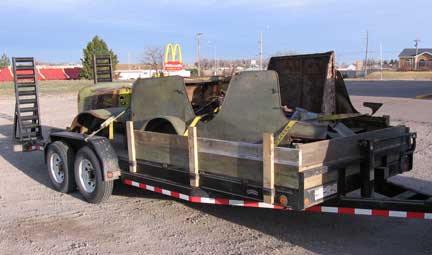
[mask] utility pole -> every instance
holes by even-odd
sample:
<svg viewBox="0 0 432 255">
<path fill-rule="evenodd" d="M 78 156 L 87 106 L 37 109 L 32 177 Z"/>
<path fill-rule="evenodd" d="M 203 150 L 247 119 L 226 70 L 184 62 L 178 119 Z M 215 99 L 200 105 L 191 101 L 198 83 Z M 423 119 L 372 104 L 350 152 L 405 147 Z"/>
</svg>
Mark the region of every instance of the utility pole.
<svg viewBox="0 0 432 255">
<path fill-rule="evenodd" d="M 383 52 L 382 43 L 380 43 L 380 62 L 381 76 L 381 80 L 383 80 Z"/>
<path fill-rule="evenodd" d="M 263 34 L 264 33 L 260 32 L 259 45 L 259 69 L 262 70 L 263 70 Z"/>
<path fill-rule="evenodd" d="M 414 70 L 417 70 L 417 57 L 419 49 L 419 45 L 420 39 L 416 38 L 418 39 L 414 40 L 416 49 L 416 54 L 414 58 Z"/>
<path fill-rule="evenodd" d="M 131 56 L 130 51 L 129 50 L 128 53 L 128 70 L 132 69 L 130 68 Z"/>
<path fill-rule="evenodd" d="M 368 50 L 369 38 L 368 31 L 366 31 L 366 39 L 365 56 L 364 71 L 365 75 L 364 73 L 365 79 L 367 75 L 367 71 L 368 57 Z"/>
<path fill-rule="evenodd" d="M 201 39 L 202 33 L 197 33 L 197 57 L 198 71 L 198 75 L 200 78 L 201 74 L 201 51 L 200 53 L 201 49 Z"/>
<path fill-rule="evenodd" d="M 217 66 L 216 51 L 216 46 L 217 45 L 213 44 L 214 54 L 214 75 L 218 74 L 217 73 Z"/>
</svg>

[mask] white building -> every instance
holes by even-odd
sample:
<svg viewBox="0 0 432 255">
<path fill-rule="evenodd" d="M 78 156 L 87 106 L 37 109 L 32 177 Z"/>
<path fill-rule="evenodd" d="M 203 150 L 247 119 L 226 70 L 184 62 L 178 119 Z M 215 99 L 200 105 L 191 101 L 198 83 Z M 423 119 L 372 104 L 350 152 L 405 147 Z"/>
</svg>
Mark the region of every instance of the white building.
<svg viewBox="0 0 432 255">
<path fill-rule="evenodd" d="M 115 73 L 119 80 L 135 80 L 139 78 L 147 78 L 156 77 L 158 73 L 154 70 L 116 70 Z M 163 71 L 164 75 L 167 76 L 172 76 L 176 75 L 184 77 L 189 77 L 191 76 L 191 72 L 186 70 L 181 70 L 179 71 Z"/>
</svg>

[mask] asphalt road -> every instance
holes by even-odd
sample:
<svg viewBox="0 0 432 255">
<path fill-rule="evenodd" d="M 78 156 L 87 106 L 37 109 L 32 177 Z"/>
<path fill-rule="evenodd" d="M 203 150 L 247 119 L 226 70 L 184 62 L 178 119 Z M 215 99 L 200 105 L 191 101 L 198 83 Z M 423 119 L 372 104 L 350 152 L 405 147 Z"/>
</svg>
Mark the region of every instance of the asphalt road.
<svg viewBox="0 0 432 255">
<path fill-rule="evenodd" d="M 346 81 L 348 91 L 350 95 L 357 96 L 365 96 L 388 97 L 413 98 L 420 95 L 432 94 L 432 81 Z"/>
</svg>

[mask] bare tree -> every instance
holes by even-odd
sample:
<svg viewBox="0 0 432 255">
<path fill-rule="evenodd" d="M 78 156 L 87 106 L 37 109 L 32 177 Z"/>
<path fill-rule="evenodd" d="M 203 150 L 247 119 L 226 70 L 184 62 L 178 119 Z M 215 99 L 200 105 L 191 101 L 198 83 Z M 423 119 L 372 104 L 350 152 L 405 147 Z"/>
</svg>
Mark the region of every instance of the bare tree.
<svg viewBox="0 0 432 255">
<path fill-rule="evenodd" d="M 155 71 L 157 71 L 160 69 L 162 69 L 163 58 L 164 52 L 162 48 L 158 47 L 146 47 L 144 52 L 142 62 L 145 64 L 150 64 Z"/>
</svg>

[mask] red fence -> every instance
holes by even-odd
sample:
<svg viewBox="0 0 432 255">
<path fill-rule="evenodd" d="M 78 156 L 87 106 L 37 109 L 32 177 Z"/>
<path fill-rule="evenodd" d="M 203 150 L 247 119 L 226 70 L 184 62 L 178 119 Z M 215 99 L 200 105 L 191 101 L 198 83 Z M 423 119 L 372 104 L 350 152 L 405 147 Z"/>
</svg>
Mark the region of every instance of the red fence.
<svg viewBox="0 0 432 255">
<path fill-rule="evenodd" d="M 79 79 L 79 76 L 82 68 L 78 67 L 73 67 L 75 68 L 37 68 L 37 79 L 40 80 L 72 80 Z M 4 69 L 0 69 L 0 82 L 13 81 L 13 76 L 12 72 L 10 68 L 2 68 Z"/>
<path fill-rule="evenodd" d="M 13 76 L 11 70 L 8 68 L 2 68 L 4 69 L 0 69 L 0 82 L 11 81 L 13 81 Z"/>
<path fill-rule="evenodd" d="M 64 71 L 69 78 L 70 79 L 71 79 L 75 80 L 80 78 L 80 75 L 82 68 L 78 67 L 73 67 L 75 68 L 64 68 Z"/>
</svg>

